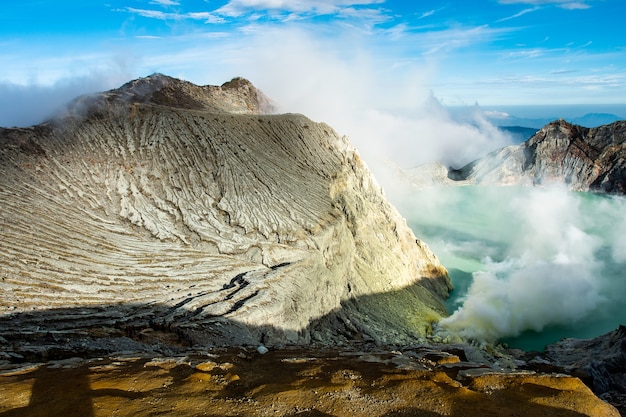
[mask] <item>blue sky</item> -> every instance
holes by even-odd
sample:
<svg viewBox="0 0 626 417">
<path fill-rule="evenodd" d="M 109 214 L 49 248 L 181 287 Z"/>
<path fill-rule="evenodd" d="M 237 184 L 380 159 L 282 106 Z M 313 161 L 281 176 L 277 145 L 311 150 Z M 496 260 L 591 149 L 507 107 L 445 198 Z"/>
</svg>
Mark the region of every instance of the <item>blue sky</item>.
<svg viewBox="0 0 626 417">
<path fill-rule="evenodd" d="M 6 100 L 14 104 L 53 95 L 59 99 L 68 99 L 79 93 L 115 88 L 127 80 L 159 72 L 203 84 L 220 84 L 236 76 L 244 76 L 288 108 L 304 112 L 337 100 L 330 95 L 350 97 L 353 103 L 376 102 L 387 108 L 413 108 L 432 96 L 445 105 L 592 104 L 626 104 L 626 39 L 623 28 L 626 4 L 623 0 L 426 0 L 422 1 L 374 0 L 89 0 L 24 0 L 3 3 L 0 14 L 0 91 L 5 97 L 0 111 L 8 111 Z"/>
</svg>

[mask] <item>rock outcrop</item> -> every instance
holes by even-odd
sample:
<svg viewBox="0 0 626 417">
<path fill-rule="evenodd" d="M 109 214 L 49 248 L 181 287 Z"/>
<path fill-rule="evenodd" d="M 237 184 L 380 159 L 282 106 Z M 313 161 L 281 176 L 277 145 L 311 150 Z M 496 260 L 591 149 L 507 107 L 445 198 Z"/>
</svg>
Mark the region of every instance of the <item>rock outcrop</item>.
<svg viewBox="0 0 626 417">
<path fill-rule="evenodd" d="M 587 128 L 571 124 L 563 120 L 557 120 L 545 126 L 527 141 L 519 145 L 509 146 L 493 152 L 459 169 L 449 169 L 447 179 L 434 178 L 434 182 L 452 183 L 475 183 L 509 185 L 531 185 L 564 184 L 575 191 L 592 191 L 622 194 L 626 194 L 626 121 L 620 121 L 595 128 Z M 424 183 L 424 177 L 431 178 L 432 166 L 427 169 L 419 168 L 408 173 L 418 183 Z"/>
<path fill-rule="evenodd" d="M 616 330 L 592 339 L 566 339 L 546 347 L 545 351 L 535 356 L 529 354 L 528 367 L 537 370 L 564 373 L 578 377 L 590 387 L 597 396 L 617 406 L 621 410 L 626 410 L 626 326 L 621 326 Z"/>
<path fill-rule="evenodd" d="M 76 99 L 64 117 L 30 128 L 0 130 L 0 305 L 0 333 L 13 345 L 47 340 L 56 346 L 68 345 L 72 334 L 91 340 L 103 335 L 137 336 L 143 331 L 165 328 L 185 343 L 208 345 L 231 344 L 334 343 L 350 339 L 387 343 L 417 341 L 428 333 L 430 324 L 446 313 L 443 301 L 451 287 L 446 271 L 425 244 L 417 240 L 399 213 L 389 204 L 355 149 L 328 126 L 295 114 L 270 115 L 272 102 L 246 80 L 236 79 L 219 87 L 201 87 L 158 74 L 128 83 L 117 90 Z"/>
</svg>

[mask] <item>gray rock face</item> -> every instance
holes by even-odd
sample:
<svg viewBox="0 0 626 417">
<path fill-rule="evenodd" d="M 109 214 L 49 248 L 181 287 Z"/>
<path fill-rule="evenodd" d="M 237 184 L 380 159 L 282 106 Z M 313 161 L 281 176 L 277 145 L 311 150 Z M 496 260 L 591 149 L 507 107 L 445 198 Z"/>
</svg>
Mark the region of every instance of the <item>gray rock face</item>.
<svg viewBox="0 0 626 417">
<path fill-rule="evenodd" d="M 477 183 L 537 185 L 555 183 L 562 183 L 577 191 L 598 191 L 622 194 L 626 193 L 626 121 L 621 121 L 591 129 L 571 124 L 563 120 L 558 120 L 545 126 L 527 141 L 517 146 L 506 147 L 477 160 L 458 170 L 451 169 L 448 174 L 450 180 Z"/>
<path fill-rule="evenodd" d="M 134 336 L 156 327 L 194 344 L 267 344 L 323 342 L 352 339 L 370 340 L 382 343 L 414 341 L 426 335 L 430 324 L 446 314 L 443 302 L 451 286 L 446 271 L 425 244 L 416 239 L 404 220 L 388 202 L 351 144 L 325 124 L 315 123 L 301 115 L 265 115 L 272 103 L 248 82 L 238 78 L 220 87 L 201 87 L 157 74 L 102 94 L 78 99 L 64 118 L 30 128 L 0 130 L 0 292 L 0 332 L 13 340 L 30 331 L 29 340 L 41 340 L 54 331 L 64 335 L 86 331 L 89 338 L 106 326 L 115 337 Z"/>
</svg>

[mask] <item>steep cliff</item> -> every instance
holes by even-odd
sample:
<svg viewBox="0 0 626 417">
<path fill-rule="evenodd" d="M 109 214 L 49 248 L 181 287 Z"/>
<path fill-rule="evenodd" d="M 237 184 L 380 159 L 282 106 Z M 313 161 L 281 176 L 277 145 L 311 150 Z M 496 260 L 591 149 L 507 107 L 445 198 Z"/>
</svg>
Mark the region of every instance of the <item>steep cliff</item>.
<svg viewBox="0 0 626 417">
<path fill-rule="evenodd" d="M 246 80 L 236 79 L 219 87 L 199 86 L 159 74 L 130 82 L 119 89 L 75 100 L 64 117 L 26 129 L 0 129 L 0 269 L 2 273 L 0 330 L 9 339 L 28 332 L 72 331 L 105 327 L 139 330 L 160 325 L 195 344 L 282 343 L 335 342 L 348 339 L 400 342 L 414 341 L 427 334 L 430 324 L 446 313 L 442 302 L 450 287 L 446 271 L 425 244 L 416 239 L 404 220 L 388 202 L 353 147 L 328 126 L 294 114 L 271 116 L 272 102 Z"/>
<path fill-rule="evenodd" d="M 626 121 L 620 121 L 595 128 L 587 128 L 571 124 L 563 120 L 558 120 L 545 126 L 527 141 L 517 146 L 510 146 L 494 152 L 467 165 L 461 169 L 449 171 L 448 176 L 451 180 L 476 183 L 515 184 L 530 184 L 534 185 L 556 183 L 562 183 L 574 190 L 583 191 L 598 191 L 622 194 L 626 193 Z"/>
</svg>

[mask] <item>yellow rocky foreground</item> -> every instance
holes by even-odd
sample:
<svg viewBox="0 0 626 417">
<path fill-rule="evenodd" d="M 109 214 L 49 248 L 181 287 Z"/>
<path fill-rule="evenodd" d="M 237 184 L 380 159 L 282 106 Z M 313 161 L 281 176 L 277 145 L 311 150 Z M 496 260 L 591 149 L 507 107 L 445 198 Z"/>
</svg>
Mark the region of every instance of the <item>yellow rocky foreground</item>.
<svg viewBox="0 0 626 417">
<path fill-rule="evenodd" d="M 500 373 L 460 362 L 453 354 L 413 357 L 406 352 L 384 353 L 309 351 L 286 349 L 261 355 L 254 350 L 239 350 L 175 358 L 105 358 L 86 361 L 67 361 L 6 371 L 0 374 L 0 416 L 159 416 L 164 415 L 187 416 L 520 416 L 620 416 L 616 409 L 600 400 L 576 377 L 528 373 Z"/>
</svg>

